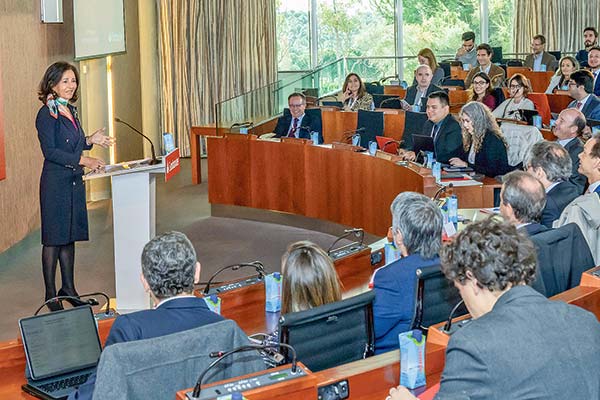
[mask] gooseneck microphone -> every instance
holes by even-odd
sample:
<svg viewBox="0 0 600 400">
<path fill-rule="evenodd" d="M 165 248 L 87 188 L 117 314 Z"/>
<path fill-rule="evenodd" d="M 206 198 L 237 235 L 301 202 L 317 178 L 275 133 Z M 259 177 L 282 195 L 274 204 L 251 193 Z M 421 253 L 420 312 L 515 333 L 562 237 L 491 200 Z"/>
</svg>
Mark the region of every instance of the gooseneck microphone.
<svg viewBox="0 0 600 400">
<path fill-rule="evenodd" d="M 402 98 L 398 96 L 399 97 L 393 97 L 385 99 L 379 104 L 379 108 L 383 108 L 383 105 L 389 102 L 394 101 L 401 101 L 402 99 Z"/>
<path fill-rule="evenodd" d="M 115 116 L 114 120 L 119 123 L 121 123 L 125 125 L 140 135 L 144 138 L 150 143 L 151 147 L 151 152 L 152 158 L 149 164 L 152 165 L 160 164 L 160 161 L 156 158 L 154 145 L 153 144 L 152 140 L 149 138 L 139 130 L 134 127 L 130 124 Z"/>
<path fill-rule="evenodd" d="M 336 239 L 327 250 L 327 253 L 329 256 L 337 243 L 353 234 L 358 239 L 360 239 L 360 245 L 362 245 L 364 241 L 364 230 L 361 228 L 351 228 L 353 229 L 348 229 L 344 230 L 344 233 L 337 238 Z"/>
<path fill-rule="evenodd" d="M 452 320 L 454 316 L 454 315 L 458 309 L 464 302 L 464 300 L 460 300 L 455 306 L 450 313 L 450 314 L 446 323 L 444 326 L 443 330 L 445 333 L 449 333 L 452 326 Z"/>
<path fill-rule="evenodd" d="M 210 286 L 215 277 L 223 271 L 229 269 L 234 270 L 238 270 L 244 267 L 250 267 L 255 269 L 258 274 L 259 279 L 263 279 L 265 275 L 264 265 L 259 261 L 254 261 L 249 263 L 240 263 L 226 266 L 221 268 L 212 275 L 208 281 L 203 292 L 204 296 L 208 294 L 210 290 Z"/>
<path fill-rule="evenodd" d="M 347 143 L 351 141 L 354 135 L 359 134 L 360 136 L 360 133 L 365 131 L 366 130 L 365 126 L 360 128 L 351 130 L 343 132 L 342 133 L 341 140 L 339 140 L 343 143 Z"/>
<path fill-rule="evenodd" d="M 294 374 L 297 372 L 297 358 L 295 349 L 290 345 L 282 343 L 280 343 L 273 345 L 268 345 L 250 344 L 238 347 L 229 351 L 223 352 L 224 351 L 211 352 L 208 356 L 212 358 L 219 357 L 214 361 L 202 372 L 198 378 L 192 394 L 192 399 L 197 400 L 200 398 L 201 386 L 205 375 L 225 358 L 236 353 L 254 350 L 262 350 L 272 348 L 279 346 L 288 348 L 292 353 L 292 360 L 291 373 Z"/>
</svg>

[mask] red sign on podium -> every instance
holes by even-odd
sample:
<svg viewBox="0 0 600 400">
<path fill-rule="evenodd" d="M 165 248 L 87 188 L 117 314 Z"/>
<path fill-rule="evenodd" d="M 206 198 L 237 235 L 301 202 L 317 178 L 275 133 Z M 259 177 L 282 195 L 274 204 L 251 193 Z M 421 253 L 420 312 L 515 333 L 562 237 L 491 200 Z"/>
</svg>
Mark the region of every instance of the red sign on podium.
<svg viewBox="0 0 600 400">
<path fill-rule="evenodd" d="M 165 182 L 167 182 L 173 177 L 180 171 L 180 157 L 179 148 L 174 148 L 176 149 L 165 156 Z"/>
</svg>

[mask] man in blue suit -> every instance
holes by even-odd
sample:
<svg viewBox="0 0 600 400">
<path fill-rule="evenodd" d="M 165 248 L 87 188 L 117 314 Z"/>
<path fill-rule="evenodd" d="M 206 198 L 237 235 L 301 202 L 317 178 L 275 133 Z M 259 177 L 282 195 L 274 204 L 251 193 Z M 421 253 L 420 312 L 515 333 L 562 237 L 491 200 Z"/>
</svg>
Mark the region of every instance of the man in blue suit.
<svg viewBox="0 0 600 400">
<path fill-rule="evenodd" d="M 598 40 L 598 33 L 595 27 L 586 27 L 583 32 L 584 40 L 584 44 L 585 48 L 578 51 L 576 55 L 577 60 L 582 67 L 587 67 L 588 59 L 588 52 L 592 47 L 597 46 Z"/>
<path fill-rule="evenodd" d="M 490 400 L 531 398 L 551 400 L 600 398 L 600 324 L 595 315 L 577 306 L 547 299 L 528 285 L 536 274 L 535 246 L 525 235 L 518 233 L 514 226 L 490 218 L 467 225 L 442 252 L 442 269 L 446 277 L 454 282 L 473 319 L 470 323 L 460 328 L 450 337 L 445 356 L 445 365 L 436 399 L 453 399 Z M 405 387 L 390 388 L 390 400 L 416 399 Z"/>
<path fill-rule="evenodd" d="M 375 350 L 377 354 L 399 348 L 398 334 L 410 330 L 415 307 L 414 301 L 416 290 L 416 269 L 439 264 L 438 253 L 441 247 L 443 220 L 441 212 L 434 202 L 422 194 L 411 192 L 403 192 L 396 197 L 391 206 L 392 220 L 392 231 L 394 242 L 403 257 L 377 270 L 373 277 L 373 285 L 375 293 L 375 299 L 373 304 L 375 335 Z"/>
<path fill-rule="evenodd" d="M 568 93 L 574 99 L 568 106 L 568 108 L 575 108 L 582 112 L 586 119 L 600 120 L 600 99 L 595 95 L 594 82 L 594 77 L 591 72 L 584 70 L 580 70 L 571 74 Z M 595 52 L 600 56 L 600 51 Z"/>
<path fill-rule="evenodd" d="M 142 254 L 142 282 L 155 305 L 155 308 L 118 316 L 113 324 L 105 345 L 107 346 L 117 343 L 159 337 L 224 320 L 221 316 L 209 310 L 204 300 L 193 295 L 194 283 L 198 282 L 200 277 L 200 264 L 196 260 L 196 254 L 192 244 L 186 236 L 179 232 L 169 232 L 157 236 L 145 245 Z M 96 375 L 92 375 L 89 380 L 74 393 L 68 399 L 92 399 Z"/>
<path fill-rule="evenodd" d="M 571 159 L 566 149 L 555 142 L 542 141 L 533 145 L 530 151 L 530 156 L 526 163 L 528 172 L 537 178 L 543 184 L 546 194 L 546 205 L 542 213 L 541 220 L 541 224 L 551 229 L 554 221 L 558 219 L 566 206 L 582 193 L 573 183 L 568 181 L 572 171 L 572 164 Z"/>
<path fill-rule="evenodd" d="M 306 105 L 306 98 L 304 94 L 296 92 L 289 95 L 288 100 L 289 113 L 285 112 L 278 120 L 274 132 L 276 137 L 293 137 L 297 138 L 310 139 L 310 133 L 314 131 L 319 132 L 319 143 L 323 143 L 323 139 L 321 129 L 318 125 L 318 121 L 314 121 L 310 116 L 305 113 Z"/>
</svg>

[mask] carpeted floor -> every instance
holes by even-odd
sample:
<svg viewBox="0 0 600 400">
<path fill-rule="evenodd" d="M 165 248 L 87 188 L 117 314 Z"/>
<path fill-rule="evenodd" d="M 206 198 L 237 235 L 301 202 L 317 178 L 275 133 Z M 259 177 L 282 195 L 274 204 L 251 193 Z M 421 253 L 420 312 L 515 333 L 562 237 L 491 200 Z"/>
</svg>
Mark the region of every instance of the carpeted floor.
<svg viewBox="0 0 600 400">
<path fill-rule="evenodd" d="M 268 272 L 279 271 L 281 256 L 289 243 L 299 240 L 310 240 L 327 249 L 336 238 L 332 235 L 286 226 L 238 219 L 211 217 L 207 196 L 206 163 L 203 163 L 204 183 L 200 185 L 191 185 L 190 160 L 182 160 L 182 172 L 173 180 L 167 183 L 157 178 L 157 233 L 174 230 L 185 232 L 194 245 L 202 266 L 201 280 L 205 281 L 217 270 L 226 265 L 257 260 L 262 261 Z M 40 233 L 37 229 L 20 242 L 0 255 L 0 302 L 4 309 L 4 315 L 0 322 L 0 341 L 16 338 L 19 334 L 17 323 L 19 318 L 31 315 L 43 301 L 44 297 L 40 258 L 41 254 Z M 109 200 L 88 203 L 90 232 L 90 241 L 76 244 L 76 286 L 80 293 L 103 291 L 113 298 L 115 293 L 113 263 L 112 208 Z M 244 276 L 249 272 L 241 270 L 224 273 L 219 277 L 226 280 Z"/>
</svg>

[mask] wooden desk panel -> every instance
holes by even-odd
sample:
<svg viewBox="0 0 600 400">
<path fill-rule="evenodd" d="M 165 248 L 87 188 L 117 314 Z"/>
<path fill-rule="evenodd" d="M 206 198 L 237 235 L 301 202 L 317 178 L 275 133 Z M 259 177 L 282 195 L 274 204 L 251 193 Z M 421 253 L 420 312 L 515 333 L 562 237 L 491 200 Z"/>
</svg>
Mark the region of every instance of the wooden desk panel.
<svg viewBox="0 0 600 400">
<path fill-rule="evenodd" d="M 387 95 L 395 95 L 402 98 L 405 98 L 406 94 L 406 89 L 405 89 L 398 85 L 384 85 L 384 94 Z"/>
<path fill-rule="evenodd" d="M 546 94 L 549 104 L 551 112 L 555 113 L 559 113 L 563 110 L 566 109 L 570 102 L 574 99 L 567 94 Z"/>
</svg>

